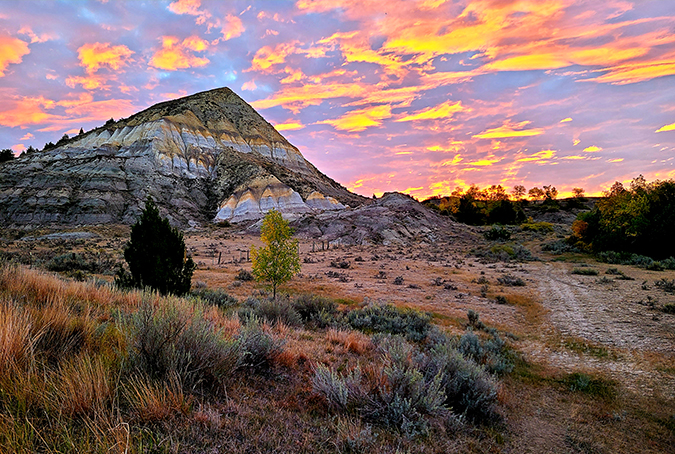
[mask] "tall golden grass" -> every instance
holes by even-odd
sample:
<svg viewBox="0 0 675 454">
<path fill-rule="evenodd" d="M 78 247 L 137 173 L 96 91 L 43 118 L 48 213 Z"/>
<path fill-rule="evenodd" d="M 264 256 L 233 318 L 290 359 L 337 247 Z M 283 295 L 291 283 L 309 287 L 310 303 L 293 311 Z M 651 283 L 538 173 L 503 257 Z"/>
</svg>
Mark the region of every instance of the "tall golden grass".
<svg viewBox="0 0 675 454">
<path fill-rule="evenodd" d="M 190 412 L 192 398 L 184 389 L 177 376 L 164 380 L 153 380 L 128 366 L 129 333 L 126 321 L 143 307 L 175 308 L 185 320 L 199 319 L 203 328 L 229 339 L 237 335 L 241 327 L 238 319 L 228 317 L 216 308 L 200 306 L 197 302 L 140 291 L 121 292 L 108 285 L 63 280 L 51 274 L 37 270 L 0 264 L 0 453 L 54 452 L 134 452 L 134 433 L 128 421 L 151 422 Z"/>
</svg>

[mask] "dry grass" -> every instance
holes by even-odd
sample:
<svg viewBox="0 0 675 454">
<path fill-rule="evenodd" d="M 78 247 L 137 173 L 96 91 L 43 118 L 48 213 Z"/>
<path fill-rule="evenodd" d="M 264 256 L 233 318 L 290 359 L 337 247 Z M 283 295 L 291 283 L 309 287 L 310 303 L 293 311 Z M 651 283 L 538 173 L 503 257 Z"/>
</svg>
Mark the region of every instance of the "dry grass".
<svg viewBox="0 0 675 454">
<path fill-rule="evenodd" d="M 338 345 L 344 348 L 345 351 L 354 353 L 360 355 L 373 347 L 372 343 L 369 337 L 358 331 L 351 331 L 337 330 L 331 327 L 326 334 L 326 338 L 330 343 Z"/>
</svg>

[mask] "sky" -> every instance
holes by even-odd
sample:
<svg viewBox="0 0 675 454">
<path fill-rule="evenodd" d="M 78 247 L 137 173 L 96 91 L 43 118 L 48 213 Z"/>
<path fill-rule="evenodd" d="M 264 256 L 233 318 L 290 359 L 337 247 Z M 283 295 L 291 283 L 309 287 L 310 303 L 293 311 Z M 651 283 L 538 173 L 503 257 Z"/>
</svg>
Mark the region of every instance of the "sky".
<svg viewBox="0 0 675 454">
<path fill-rule="evenodd" d="M 155 1 L 0 1 L 0 148 L 12 148 L 17 153 L 31 146 L 39 149 L 67 134 L 98 127 L 110 118 L 120 119 L 162 101 L 225 86 L 235 91 L 283 134 L 317 168 L 353 191 L 366 196 L 399 190 L 420 199 L 435 195 L 448 195 L 458 187 L 493 185 L 555 186 L 563 197 L 575 187 L 583 187 L 588 195 L 600 194 L 616 181 L 627 182 L 641 174 L 650 180 L 675 178 L 675 0 L 573 0 L 377 0 L 216 1 L 202 0 Z"/>
</svg>

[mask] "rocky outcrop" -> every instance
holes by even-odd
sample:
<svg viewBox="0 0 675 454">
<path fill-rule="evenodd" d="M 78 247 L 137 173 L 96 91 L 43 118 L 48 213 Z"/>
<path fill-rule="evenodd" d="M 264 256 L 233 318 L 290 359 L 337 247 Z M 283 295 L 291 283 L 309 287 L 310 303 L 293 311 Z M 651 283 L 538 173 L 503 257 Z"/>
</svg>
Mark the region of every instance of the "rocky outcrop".
<svg viewBox="0 0 675 454">
<path fill-rule="evenodd" d="M 367 205 L 363 205 L 355 209 L 348 209 L 337 212 L 324 212 L 318 215 L 304 216 L 296 220 L 292 224 L 300 235 L 325 241 L 332 245 L 364 245 L 371 244 L 394 245 L 403 245 L 422 242 L 435 243 L 450 241 L 461 241 L 465 244 L 470 244 L 480 238 L 471 229 L 456 223 L 446 216 L 441 216 L 423 206 L 410 196 L 395 192 L 385 194 L 380 198 Z"/>
<path fill-rule="evenodd" d="M 320 172 L 250 106 L 228 88 L 221 88 L 158 104 L 134 115 L 75 137 L 50 150 L 31 153 L 0 166 L 0 223 L 4 225 L 133 223 L 141 211 L 147 196 L 154 198 L 163 214 L 175 224 L 182 225 L 227 219 L 232 222 L 258 219 L 272 206 L 291 216 L 314 210 L 339 209 L 360 204 L 363 200 Z"/>
<path fill-rule="evenodd" d="M 312 192 L 304 201 L 299 193 L 272 176 L 257 178 L 249 182 L 244 189 L 234 193 L 220 206 L 215 218 L 216 223 L 224 220 L 235 223 L 260 219 L 270 210 L 275 209 L 279 211 L 288 219 L 296 219 L 302 214 L 336 210 L 343 210 L 345 206 L 332 197 L 327 197 L 316 191 Z"/>
</svg>

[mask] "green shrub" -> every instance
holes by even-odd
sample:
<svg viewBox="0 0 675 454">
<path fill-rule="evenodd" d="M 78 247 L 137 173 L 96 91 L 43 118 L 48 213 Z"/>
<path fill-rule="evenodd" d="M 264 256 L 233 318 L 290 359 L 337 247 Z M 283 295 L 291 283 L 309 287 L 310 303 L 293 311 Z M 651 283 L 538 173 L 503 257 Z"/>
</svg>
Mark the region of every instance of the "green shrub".
<svg viewBox="0 0 675 454">
<path fill-rule="evenodd" d="M 232 308 L 238 305 L 238 300 L 221 289 L 199 288 L 201 289 L 196 289 L 191 292 L 192 296 L 199 298 L 203 301 L 211 305 L 217 306 L 223 309 L 227 309 Z"/>
<path fill-rule="evenodd" d="M 660 288 L 665 292 L 671 293 L 675 293 L 675 279 L 671 280 L 665 279 L 667 278 L 663 278 L 654 282 L 655 286 Z"/>
<path fill-rule="evenodd" d="M 578 253 L 582 251 L 574 245 L 569 243 L 567 240 L 558 240 L 542 244 L 542 251 L 549 252 L 555 255 L 571 252 L 572 253 Z"/>
<path fill-rule="evenodd" d="M 529 231 L 533 232 L 542 233 L 553 232 L 553 224 L 546 222 L 533 222 L 532 221 L 521 224 L 520 228 L 524 231 Z"/>
<path fill-rule="evenodd" d="M 275 339 L 263 331 L 258 319 L 253 318 L 242 328 L 238 337 L 238 341 L 240 346 L 240 366 L 251 370 L 255 372 L 264 374 L 270 371 L 277 358 L 283 351 L 283 342 Z"/>
<path fill-rule="evenodd" d="M 525 281 L 521 278 L 520 277 L 516 277 L 506 274 L 508 275 L 506 275 L 497 279 L 500 284 L 507 286 L 524 286 L 526 285 Z"/>
<path fill-rule="evenodd" d="M 596 270 L 592 268 L 574 268 L 571 272 L 571 274 L 582 275 L 591 276 L 595 276 L 599 274 L 600 273 Z"/>
<path fill-rule="evenodd" d="M 675 304 L 669 303 L 664 305 L 662 310 L 664 313 L 671 314 L 675 314 Z"/>
<path fill-rule="evenodd" d="M 47 262 L 46 267 L 48 270 L 57 272 L 72 271 L 76 270 L 93 272 L 97 269 L 96 263 L 88 262 L 82 255 L 75 253 L 68 253 L 60 255 L 54 257 Z"/>
<path fill-rule="evenodd" d="M 563 377 L 564 378 L 560 381 L 572 391 L 581 392 L 595 397 L 599 397 L 605 399 L 613 399 L 616 395 L 616 384 L 612 381 L 607 380 L 600 378 L 595 378 L 584 373 L 575 372 Z"/>
<path fill-rule="evenodd" d="M 371 305 L 361 309 L 353 310 L 347 313 L 345 319 L 346 323 L 354 329 L 358 329 L 367 333 L 382 333 L 399 334 L 404 336 L 409 340 L 419 342 L 425 338 L 430 328 L 431 315 L 427 313 L 423 313 L 410 308 L 400 308 L 390 305 Z"/>
<path fill-rule="evenodd" d="M 199 385 L 212 386 L 220 385 L 239 365 L 240 360 L 239 341 L 227 340 L 206 320 L 198 306 L 188 307 L 182 306 L 175 300 L 170 300 L 163 306 L 147 301 L 134 313 L 127 317 L 124 323 L 128 334 L 128 346 L 129 366 L 136 371 L 141 372 L 153 379 L 168 380 L 176 376 L 187 390 Z"/>
<path fill-rule="evenodd" d="M 253 275 L 250 271 L 243 269 L 241 269 L 237 274 L 235 277 L 236 280 L 242 281 L 246 281 L 246 282 L 255 280 Z"/>
<path fill-rule="evenodd" d="M 505 228 L 501 226 L 496 225 L 484 232 L 483 231 L 483 235 L 487 240 L 496 241 L 508 241 L 511 237 L 511 233 Z"/>
<path fill-rule="evenodd" d="M 338 315 L 337 308 L 337 304 L 333 301 L 326 298 L 306 294 L 298 296 L 293 300 L 292 305 L 293 309 L 298 313 L 305 326 L 321 328 L 331 325 L 335 322 Z"/>
</svg>

